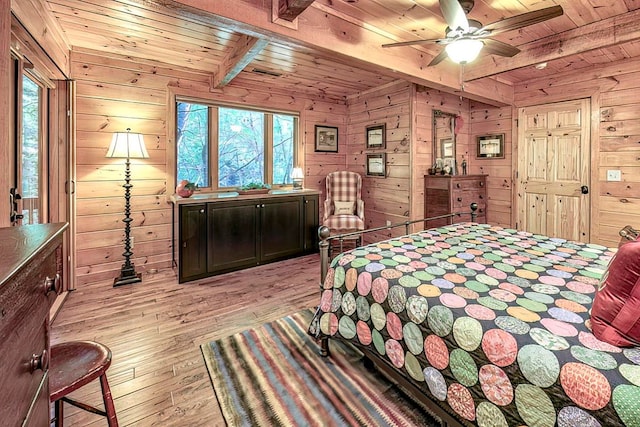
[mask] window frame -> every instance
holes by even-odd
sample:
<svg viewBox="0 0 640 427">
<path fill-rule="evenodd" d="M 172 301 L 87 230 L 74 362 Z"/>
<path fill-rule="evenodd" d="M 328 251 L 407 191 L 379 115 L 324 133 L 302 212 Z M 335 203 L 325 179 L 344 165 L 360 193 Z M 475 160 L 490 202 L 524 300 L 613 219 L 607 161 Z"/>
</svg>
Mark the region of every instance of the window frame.
<svg viewBox="0 0 640 427">
<path fill-rule="evenodd" d="M 219 187 L 219 161 L 218 157 L 219 151 L 218 139 L 219 108 L 226 108 L 256 112 L 264 114 L 264 167 L 262 180 L 273 188 L 282 188 L 293 184 L 273 183 L 273 148 L 274 144 L 273 137 L 273 116 L 280 114 L 290 116 L 294 118 L 293 141 L 293 167 L 298 167 L 300 158 L 300 112 L 263 108 L 256 106 L 241 106 L 231 103 L 220 102 L 189 96 L 175 95 L 173 101 L 172 123 L 174 127 L 175 151 L 172 161 L 173 178 L 174 182 L 178 183 L 177 168 L 178 163 L 177 146 L 178 131 L 177 122 L 178 103 L 190 103 L 208 106 L 208 125 L 209 179 L 210 185 L 206 187 L 199 187 L 202 192 L 217 192 L 234 190 L 238 187 Z"/>
</svg>

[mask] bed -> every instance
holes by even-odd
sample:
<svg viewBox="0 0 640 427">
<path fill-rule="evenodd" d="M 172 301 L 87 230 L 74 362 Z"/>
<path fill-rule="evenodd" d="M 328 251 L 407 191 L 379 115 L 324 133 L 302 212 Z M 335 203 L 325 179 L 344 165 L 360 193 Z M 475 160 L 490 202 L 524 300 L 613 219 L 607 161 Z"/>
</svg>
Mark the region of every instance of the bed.
<svg viewBox="0 0 640 427">
<path fill-rule="evenodd" d="M 590 330 L 590 309 L 600 279 L 615 251 L 600 245 L 568 241 L 474 222 L 463 222 L 398 237 L 361 247 L 339 254 L 330 264 L 325 259 L 320 302 L 308 332 L 320 340 L 337 339 L 351 343 L 382 367 L 418 399 L 443 416 L 447 424 L 490 426 L 640 426 L 640 347 L 619 348 L 597 339 Z"/>
</svg>

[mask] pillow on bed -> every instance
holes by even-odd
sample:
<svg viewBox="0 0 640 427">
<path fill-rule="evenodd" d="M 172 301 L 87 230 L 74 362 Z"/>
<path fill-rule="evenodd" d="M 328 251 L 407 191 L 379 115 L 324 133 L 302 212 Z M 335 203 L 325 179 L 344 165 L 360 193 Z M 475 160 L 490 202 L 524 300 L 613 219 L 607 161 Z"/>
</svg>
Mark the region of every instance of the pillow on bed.
<svg viewBox="0 0 640 427">
<path fill-rule="evenodd" d="M 354 213 L 354 202 L 334 201 L 335 210 L 334 213 L 336 215 L 353 215 Z"/>
<path fill-rule="evenodd" d="M 620 247 L 617 253 L 610 262 L 607 270 L 604 274 L 594 300 L 591 313 L 591 318 L 593 333 L 598 339 L 620 347 L 627 347 L 640 345 L 640 241 L 636 240 L 625 244 Z"/>
</svg>

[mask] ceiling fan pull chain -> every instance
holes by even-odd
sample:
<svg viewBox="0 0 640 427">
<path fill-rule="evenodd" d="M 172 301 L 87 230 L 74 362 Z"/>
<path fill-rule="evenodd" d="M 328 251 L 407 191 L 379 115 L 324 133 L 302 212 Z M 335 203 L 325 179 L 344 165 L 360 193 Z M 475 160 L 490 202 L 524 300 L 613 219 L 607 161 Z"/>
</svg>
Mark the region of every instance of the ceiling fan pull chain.
<svg viewBox="0 0 640 427">
<path fill-rule="evenodd" d="M 461 63 L 459 69 L 459 75 L 461 91 L 460 98 L 461 102 L 463 100 L 463 96 L 462 95 L 464 92 L 464 82 L 463 78 L 464 68 L 465 63 Z"/>
</svg>

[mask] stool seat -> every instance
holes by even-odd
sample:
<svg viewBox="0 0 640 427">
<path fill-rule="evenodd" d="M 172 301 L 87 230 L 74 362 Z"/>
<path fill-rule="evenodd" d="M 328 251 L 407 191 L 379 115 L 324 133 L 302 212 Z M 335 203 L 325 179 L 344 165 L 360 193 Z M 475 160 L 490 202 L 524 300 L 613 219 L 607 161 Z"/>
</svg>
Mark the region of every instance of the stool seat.
<svg viewBox="0 0 640 427">
<path fill-rule="evenodd" d="M 103 344 L 92 341 L 71 341 L 53 345 L 50 350 L 49 379 L 50 401 L 55 403 L 56 411 L 56 425 L 61 427 L 63 422 L 62 401 L 66 402 L 85 410 L 107 417 L 109 426 L 117 426 L 115 411 L 109 386 L 106 377 L 106 372 L 111 364 L 112 355 L 110 350 Z M 100 379 L 105 409 L 104 411 L 76 401 L 65 396 L 98 378 Z"/>
</svg>

